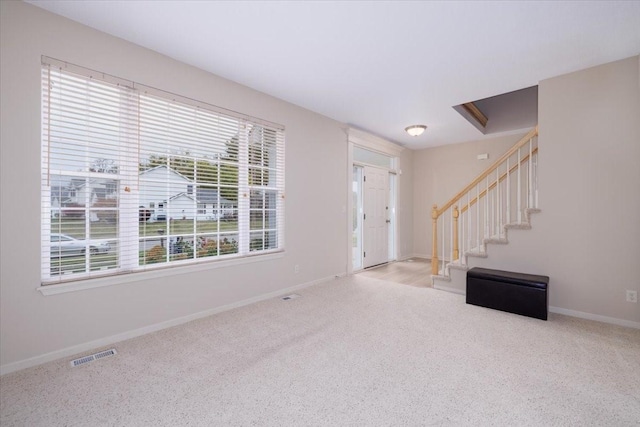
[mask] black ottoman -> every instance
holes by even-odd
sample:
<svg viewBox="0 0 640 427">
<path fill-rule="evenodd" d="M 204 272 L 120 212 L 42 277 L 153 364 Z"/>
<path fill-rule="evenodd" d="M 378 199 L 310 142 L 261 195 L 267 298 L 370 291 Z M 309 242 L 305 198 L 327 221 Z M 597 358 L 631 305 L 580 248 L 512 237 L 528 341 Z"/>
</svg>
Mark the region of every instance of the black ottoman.
<svg viewBox="0 0 640 427">
<path fill-rule="evenodd" d="M 467 303 L 540 319 L 547 320 L 548 314 L 548 287 L 549 277 L 512 272 L 479 268 L 472 268 L 467 272 L 466 299 Z"/>
</svg>

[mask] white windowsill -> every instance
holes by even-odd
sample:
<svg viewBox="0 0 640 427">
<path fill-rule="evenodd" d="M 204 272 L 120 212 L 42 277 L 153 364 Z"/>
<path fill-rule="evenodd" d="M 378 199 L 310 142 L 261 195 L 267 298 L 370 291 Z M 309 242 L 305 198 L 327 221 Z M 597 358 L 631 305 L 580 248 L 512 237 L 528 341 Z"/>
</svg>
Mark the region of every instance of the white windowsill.
<svg viewBox="0 0 640 427">
<path fill-rule="evenodd" d="M 59 284 L 43 285 L 36 289 L 45 296 L 78 291 L 108 286 L 124 284 L 141 281 L 151 280 L 157 278 L 191 273 L 244 264 L 268 261 L 284 257 L 284 250 L 267 254 L 235 258 L 226 260 L 209 262 L 180 266 L 175 266 L 146 271 L 134 272 L 102 277 L 92 278 Z"/>
</svg>

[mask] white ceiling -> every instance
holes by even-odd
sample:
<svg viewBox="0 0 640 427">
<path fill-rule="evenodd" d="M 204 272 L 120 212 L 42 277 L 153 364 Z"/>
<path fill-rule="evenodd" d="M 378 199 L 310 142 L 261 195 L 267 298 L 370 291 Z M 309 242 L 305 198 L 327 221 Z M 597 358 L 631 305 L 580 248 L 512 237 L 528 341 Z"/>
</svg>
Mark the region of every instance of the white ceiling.
<svg viewBox="0 0 640 427">
<path fill-rule="evenodd" d="M 40 7 L 213 73 L 412 148 L 422 148 L 483 138 L 479 131 L 453 110 L 452 106 L 535 85 L 543 79 L 640 54 L 640 1 L 475 2 L 305 1 L 96 1 L 29 1 Z M 410 124 L 425 124 L 430 127 L 421 137 L 410 137 L 402 130 Z"/>
</svg>

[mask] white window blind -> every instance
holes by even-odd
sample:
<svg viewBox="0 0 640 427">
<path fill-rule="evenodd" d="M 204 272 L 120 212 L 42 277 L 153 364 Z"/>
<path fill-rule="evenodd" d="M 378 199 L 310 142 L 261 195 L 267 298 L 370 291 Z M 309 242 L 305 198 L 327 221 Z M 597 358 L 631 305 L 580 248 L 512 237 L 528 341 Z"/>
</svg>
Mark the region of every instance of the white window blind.
<svg viewBox="0 0 640 427">
<path fill-rule="evenodd" d="M 43 106 L 42 187 L 42 283 L 49 284 L 112 274 L 118 274 L 278 251 L 284 249 L 284 127 L 48 58 L 43 58 L 42 79 Z"/>
</svg>

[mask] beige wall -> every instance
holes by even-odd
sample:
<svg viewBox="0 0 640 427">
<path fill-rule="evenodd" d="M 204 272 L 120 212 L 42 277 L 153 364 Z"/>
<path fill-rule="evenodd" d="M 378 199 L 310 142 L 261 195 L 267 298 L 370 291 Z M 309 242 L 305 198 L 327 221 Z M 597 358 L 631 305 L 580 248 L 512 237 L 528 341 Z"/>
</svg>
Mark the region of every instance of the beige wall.
<svg viewBox="0 0 640 427">
<path fill-rule="evenodd" d="M 4 1 L 0 3 L 0 92 L 0 366 L 17 366 L 85 344 L 263 295 L 270 292 L 344 273 L 347 261 L 347 230 L 348 176 L 347 143 L 343 125 L 327 118 L 22 3 Z M 282 258 L 243 266 L 234 266 L 45 297 L 35 290 L 39 285 L 40 219 L 40 55 L 53 57 L 286 125 L 287 133 L 286 166 L 286 253 Z M 640 108 L 638 57 L 540 82 L 539 96 L 540 140 L 540 202 L 543 212 L 534 217 L 534 232 L 509 235 L 523 252 L 504 251 L 502 266 L 551 276 L 551 304 L 563 309 L 640 322 L 640 305 L 623 302 L 625 289 L 640 289 L 640 191 L 636 188 L 640 181 Z M 477 154 L 487 152 L 493 160 L 521 136 L 512 136 L 413 152 L 405 149 L 400 159 L 399 199 L 399 256 L 430 255 L 429 216 L 432 203 L 441 204 L 489 163 L 475 160 Z M 300 265 L 300 274 L 294 274 L 294 265 Z"/>
<path fill-rule="evenodd" d="M 7 370 L 28 365 L 95 342 L 223 306 L 258 297 L 282 289 L 331 277 L 345 272 L 347 264 L 347 166 L 348 143 L 343 124 L 176 61 L 21 2 L 3 2 L 1 6 L 1 127 L 0 140 L 1 184 L 0 364 Z M 40 278 L 40 55 L 49 56 L 285 125 L 286 130 L 286 252 L 283 258 L 241 266 L 232 266 L 141 281 L 44 297 L 37 289 Z M 403 157 L 402 162 L 408 178 L 401 181 L 400 193 L 411 195 L 410 160 Z M 405 222 L 400 231 L 401 236 L 411 236 L 411 212 L 403 209 L 400 215 Z M 300 265 L 300 273 L 294 274 L 294 265 Z"/>
<path fill-rule="evenodd" d="M 536 256 L 536 262 L 545 267 L 552 280 L 551 305 L 568 309 L 639 322 L 640 318 L 640 304 L 625 303 L 625 289 L 640 290 L 640 97 L 638 56 L 624 60 L 543 81 L 539 85 L 540 141 L 540 204 L 543 211 L 536 223 L 541 232 L 540 239 L 532 249 Z"/>
<path fill-rule="evenodd" d="M 413 210 L 414 255 L 427 258 L 431 257 L 432 234 L 431 229 L 431 209 L 434 203 L 441 206 L 445 203 L 473 179 L 482 172 L 501 155 L 517 142 L 526 132 L 505 136 L 431 148 L 413 152 L 414 185 Z M 477 155 L 484 153 L 489 154 L 489 160 L 477 160 Z"/>
<path fill-rule="evenodd" d="M 532 230 L 509 230 L 509 245 L 489 245 L 487 259 L 469 258 L 469 265 L 548 275 L 550 279 L 550 307 L 556 312 L 637 327 L 640 323 L 640 304 L 625 302 L 626 290 L 640 291 L 640 136 L 640 58 L 636 57 L 545 80 L 539 83 L 539 201 L 542 212 L 532 216 Z M 483 152 L 504 152 L 518 137 L 496 139 L 422 150 L 414 154 L 414 246 L 416 255 L 430 256 L 431 237 L 429 222 L 430 207 L 435 202 L 441 205 L 486 166 L 475 160 L 476 154 Z"/>
<path fill-rule="evenodd" d="M 533 230 L 510 230 L 508 246 L 490 245 L 487 260 L 473 259 L 471 265 L 549 275 L 550 279 L 550 305 L 553 311 L 637 327 L 640 323 L 640 304 L 625 302 L 626 289 L 640 291 L 640 139 L 640 94 L 638 56 L 542 81 L 539 86 L 539 197 L 541 212 L 532 217 Z"/>
</svg>

